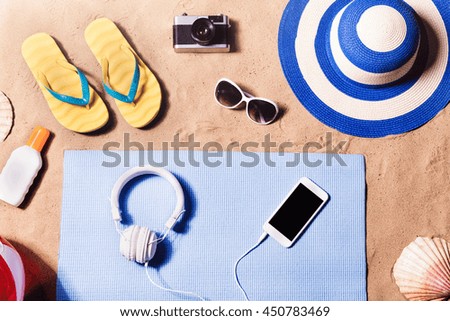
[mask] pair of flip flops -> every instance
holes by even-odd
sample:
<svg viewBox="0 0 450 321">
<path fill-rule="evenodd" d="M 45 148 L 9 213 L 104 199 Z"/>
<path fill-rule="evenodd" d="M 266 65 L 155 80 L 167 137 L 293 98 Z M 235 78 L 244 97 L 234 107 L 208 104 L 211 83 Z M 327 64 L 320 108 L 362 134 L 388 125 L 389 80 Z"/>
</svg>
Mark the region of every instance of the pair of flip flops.
<svg viewBox="0 0 450 321">
<path fill-rule="evenodd" d="M 102 99 L 89 84 L 85 75 L 76 67 L 69 63 L 52 37 L 45 33 L 37 33 L 26 39 L 22 46 L 22 54 L 34 76 L 46 99 L 53 114 L 62 126 L 73 131 L 83 133 L 93 132 L 103 127 L 109 120 L 108 110 Z M 105 17 L 92 22 L 85 30 L 85 38 L 89 46 L 102 68 L 103 85 L 106 92 L 113 97 L 123 118 L 132 126 L 136 128 L 142 128 L 149 124 L 158 114 L 161 103 L 161 91 L 160 86 L 155 76 L 139 57 L 113 22 Z"/>
</svg>

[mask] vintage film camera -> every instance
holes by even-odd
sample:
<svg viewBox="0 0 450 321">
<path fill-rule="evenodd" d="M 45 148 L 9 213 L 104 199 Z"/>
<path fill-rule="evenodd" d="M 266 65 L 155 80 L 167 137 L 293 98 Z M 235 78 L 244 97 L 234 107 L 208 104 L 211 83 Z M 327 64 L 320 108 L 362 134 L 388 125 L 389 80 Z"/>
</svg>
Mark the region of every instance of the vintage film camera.
<svg viewBox="0 0 450 321">
<path fill-rule="evenodd" d="M 174 50 L 179 53 L 192 52 L 202 52 L 206 53 L 213 52 L 230 52 L 229 33 L 230 25 L 228 16 L 224 15 L 200 16 L 191 16 L 184 14 L 184 15 L 175 17 L 174 20 L 173 32 Z"/>
</svg>

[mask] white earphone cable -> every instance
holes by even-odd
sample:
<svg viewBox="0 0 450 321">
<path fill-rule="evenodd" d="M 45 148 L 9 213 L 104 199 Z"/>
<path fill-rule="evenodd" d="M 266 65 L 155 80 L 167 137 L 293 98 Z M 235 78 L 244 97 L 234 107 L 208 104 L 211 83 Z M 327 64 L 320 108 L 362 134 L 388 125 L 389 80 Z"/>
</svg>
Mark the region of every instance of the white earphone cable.
<svg viewBox="0 0 450 321">
<path fill-rule="evenodd" d="M 119 226 L 119 222 L 118 221 L 114 221 L 115 227 L 115 228 L 117 232 L 120 236 L 125 238 L 125 237 L 122 230 L 121 230 Z"/>
<path fill-rule="evenodd" d="M 188 296 L 195 297 L 201 300 L 202 301 L 206 301 L 204 298 L 197 294 L 193 292 L 184 291 L 169 289 L 171 288 L 164 287 L 154 282 L 150 276 L 148 269 L 148 263 L 150 262 L 146 262 L 145 265 L 145 269 L 147 277 L 152 284 L 156 287 L 162 290 L 167 291 L 173 293 L 188 295 Z"/>
<path fill-rule="evenodd" d="M 246 301 L 250 301 L 246 292 L 243 288 L 240 282 L 237 269 L 240 262 L 243 259 L 260 245 L 267 238 L 268 234 L 264 231 L 259 238 L 256 244 L 252 247 L 239 258 L 236 262 L 234 268 L 234 273 L 235 281 L 246 300 Z"/>
<path fill-rule="evenodd" d="M 156 242 L 158 244 L 164 241 L 167 237 L 170 231 L 170 229 L 165 229 L 163 233 L 162 237 L 161 237 L 157 239 L 152 242 L 149 243 L 149 245 L 154 243 Z"/>
<path fill-rule="evenodd" d="M 187 295 L 198 298 L 202 301 L 206 301 L 204 298 L 195 293 L 186 291 L 175 290 L 161 286 L 157 284 L 152 279 L 150 276 L 148 269 L 149 262 L 147 261 L 145 264 L 145 269 L 147 277 L 152 284 L 159 289 L 173 293 L 175 293 Z M 155 243 L 159 244 L 160 243 L 164 241 L 167 237 L 171 229 L 165 229 L 165 231 L 161 237 L 149 243 L 149 245 Z"/>
<path fill-rule="evenodd" d="M 0 240 L 0 256 L 4 251 L 4 245 Z"/>
<path fill-rule="evenodd" d="M 148 267 L 149 262 L 147 261 L 145 264 L 145 269 L 147 277 L 152 284 L 156 287 L 162 290 L 174 293 L 182 294 L 187 295 L 198 298 L 199 299 L 203 301 L 207 301 L 206 300 L 197 294 L 192 292 L 183 291 L 175 290 L 161 286 L 155 283 L 152 279 L 149 274 Z M 162 236 L 148 243 L 148 245 L 155 243 L 159 244 L 160 243 L 164 241 L 167 237 L 170 231 L 170 229 L 165 229 L 162 234 Z M 122 231 L 119 226 L 119 222 L 115 221 L 115 225 L 117 233 L 120 235 L 125 238 L 125 237 Z M 3 247 L 3 243 L 2 245 L 0 241 L 0 252 L 1 254 Z"/>
</svg>

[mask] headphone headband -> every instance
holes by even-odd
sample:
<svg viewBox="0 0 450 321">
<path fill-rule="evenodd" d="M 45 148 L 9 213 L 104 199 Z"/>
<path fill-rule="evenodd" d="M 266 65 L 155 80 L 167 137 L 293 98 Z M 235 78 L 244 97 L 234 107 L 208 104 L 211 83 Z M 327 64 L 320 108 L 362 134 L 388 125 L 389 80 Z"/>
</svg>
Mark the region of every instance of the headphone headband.
<svg viewBox="0 0 450 321">
<path fill-rule="evenodd" d="M 157 175 L 167 180 L 172 185 L 175 190 L 177 198 L 177 204 L 171 216 L 165 224 L 165 228 L 172 229 L 180 216 L 184 211 L 184 195 L 183 190 L 179 182 L 173 174 L 164 168 L 159 168 L 151 166 L 144 167 L 136 167 L 131 169 L 126 172 L 118 179 L 113 188 L 110 200 L 111 200 L 111 204 L 113 220 L 120 223 L 122 219 L 121 215 L 119 199 L 120 199 L 120 193 L 126 184 L 135 178 L 144 175 Z"/>
</svg>

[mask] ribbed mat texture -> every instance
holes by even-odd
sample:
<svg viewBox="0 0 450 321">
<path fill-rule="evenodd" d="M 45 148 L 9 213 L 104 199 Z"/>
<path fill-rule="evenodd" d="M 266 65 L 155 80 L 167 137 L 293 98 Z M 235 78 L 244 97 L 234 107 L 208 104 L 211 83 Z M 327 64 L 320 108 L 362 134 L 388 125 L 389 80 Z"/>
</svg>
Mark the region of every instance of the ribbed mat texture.
<svg viewBox="0 0 450 321">
<path fill-rule="evenodd" d="M 271 237 L 240 263 L 239 270 L 240 279 L 251 300 L 366 300 L 366 252 L 365 209 L 366 193 L 364 157 L 360 155 L 341 155 L 346 167 L 333 159 L 326 164 L 330 156 L 323 154 L 306 155 L 313 166 L 306 166 L 303 154 L 256 153 L 251 156 L 239 152 L 225 153 L 220 158 L 209 158 L 209 162 L 221 162 L 209 167 L 205 162 L 206 152 L 193 152 L 153 151 L 143 154 L 136 151 L 117 154 L 116 158 L 122 161 L 117 167 L 107 167 L 115 159 L 101 151 L 65 151 L 62 216 L 57 288 L 57 300 L 192 300 L 192 297 L 164 292 L 153 286 L 148 280 L 143 266 L 126 260 L 119 254 L 119 236 L 115 230 L 111 214 L 109 198 L 114 182 L 130 167 L 148 163 L 148 155 L 154 160 L 162 160 L 167 155 L 167 168 L 179 179 L 185 191 L 187 211 L 166 240 L 159 246 L 155 257 L 151 262 L 150 275 L 158 284 L 178 290 L 195 292 L 209 300 L 242 300 L 243 298 L 234 282 L 233 271 L 234 262 L 257 241 L 262 232 L 262 225 L 302 176 L 307 176 L 330 194 L 330 201 L 292 248 L 286 250 Z M 161 231 L 164 223 L 175 207 L 175 193 L 170 185 L 160 177 L 137 178 L 128 185 L 121 196 L 124 223 L 144 225 L 155 231 Z M 294 159 L 300 160 L 296 166 L 291 166 Z M 257 157 L 260 162 L 251 164 Z"/>
</svg>

